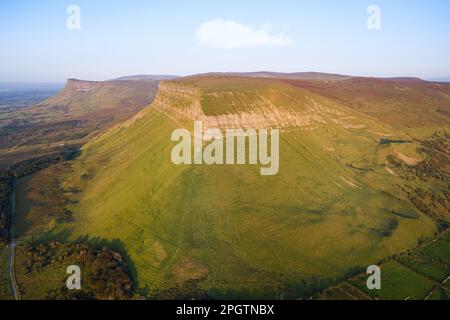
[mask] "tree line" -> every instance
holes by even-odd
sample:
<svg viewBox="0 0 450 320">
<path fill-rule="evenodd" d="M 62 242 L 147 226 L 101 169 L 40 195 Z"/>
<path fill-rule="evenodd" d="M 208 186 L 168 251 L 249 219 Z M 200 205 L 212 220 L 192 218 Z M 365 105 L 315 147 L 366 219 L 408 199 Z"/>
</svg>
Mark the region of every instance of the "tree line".
<svg viewBox="0 0 450 320">
<path fill-rule="evenodd" d="M 9 171 L 5 170 L 0 170 L 0 244 L 7 244 L 9 240 L 10 236 L 11 215 L 12 205 L 11 199 L 13 190 L 13 175 Z"/>
<path fill-rule="evenodd" d="M 5 244 L 9 242 L 10 236 L 12 205 L 12 197 L 14 178 L 18 179 L 30 175 L 47 168 L 52 165 L 60 162 L 69 160 L 74 158 L 78 152 L 78 149 L 68 149 L 68 150 L 53 154 L 36 158 L 28 159 L 17 163 L 13 165 L 8 169 L 1 169 L 0 172 L 0 244 Z"/>
<path fill-rule="evenodd" d="M 26 258 L 23 265 L 26 273 L 29 274 L 47 272 L 52 272 L 57 267 L 75 265 L 80 267 L 82 274 L 81 290 L 69 290 L 66 285 L 67 274 L 60 274 L 60 286 L 50 291 L 42 298 L 48 300 L 118 300 L 139 299 L 143 298 L 137 292 L 135 287 L 128 274 L 128 269 L 126 264 L 120 254 L 105 247 L 99 249 L 95 249 L 87 244 L 75 243 L 62 243 L 55 241 L 48 243 L 32 243 L 27 245 L 21 249 Z"/>
</svg>

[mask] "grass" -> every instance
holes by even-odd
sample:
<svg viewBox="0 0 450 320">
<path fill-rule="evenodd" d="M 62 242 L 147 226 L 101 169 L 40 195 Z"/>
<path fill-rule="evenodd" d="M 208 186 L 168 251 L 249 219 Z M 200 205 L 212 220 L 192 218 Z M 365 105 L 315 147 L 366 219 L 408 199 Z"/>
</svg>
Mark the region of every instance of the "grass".
<svg viewBox="0 0 450 320">
<path fill-rule="evenodd" d="M 447 278 L 450 274 L 450 243 L 444 239 L 440 238 L 413 255 L 402 256 L 399 260 L 413 270 L 430 278 L 436 281 L 441 282 Z"/>
<path fill-rule="evenodd" d="M 441 300 L 446 301 L 450 300 L 450 291 L 445 289 L 439 288 L 430 296 L 428 300 Z"/>
<path fill-rule="evenodd" d="M 322 293 L 320 295 L 317 299 L 320 300 L 340 300 L 338 301 L 345 300 L 369 300 L 372 298 L 355 287 L 346 282 L 343 283 L 328 289 Z"/>
<path fill-rule="evenodd" d="M 412 300 L 417 300 L 424 299 L 434 286 L 435 283 L 423 276 L 401 265 L 394 261 L 390 261 L 381 266 L 382 278 L 381 277 L 382 285 L 381 290 L 368 290 L 366 284 L 367 277 L 362 277 L 358 279 L 351 281 L 352 284 L 362 291 L 371 296 L 379 299 L 388 300 L 403 300 L 407 299 Z"/>
<path fill-rule="evenodd" d="M 16 180 L 16 196 L 17 200 L 16 213 L 16 232 L 21 241 L 28 240 L 39 239 L 45 231 L 51 229 L 60 219 L 64 218 L 64 208 L 67 204 L 67 200 L 60 186 L 60 177 L 65 171 L 65 164 L 59 164 L 43 170 L 38 173 Z"/>
<path fill-rule="evenodd" d="M 8 249 L 4 246 L 0 246 L 0 300 L 11 300 L 13 296 L 12 295 L 8 274 Z"/>
<path fill-rule="evenodd" d="M 173 112 L 166 116 L 155 108 L 164 106 L 156 104 L 146 109 L 135 119 L 122 126 L 117 126 L 85 145 L 81 157 L 72 162 L 62 187 L 72 203 L 67 207 L 75 213 L 73 222 L 49 225 L 38 231 L 49 230 L 42 238 L 48 240 L 62 235 L 67 240 L 74 240 L 84 236 L 121 241 L 136 269 L 135 280 L 141 288 L 146 288 L 149 297 L 160 297 L 172 292 L 190 291 L 214 298 L 292 298 L 307 297 L 315 290 L 322 289 L 344 278 L 350 273 L 417 245 L 418 239 L 433 235 L 436 230 L 434 221 L 413 207 L 402 192 L 404 181 L 385 170 L 386 156 L 399 146 L 380 146 L 379 139 L 384 134 L 392 134 L 399 139 L 408 138 L 403 130 L 386 125 L 358 113 L 335 101 L 268 80 L 231 79 L 221 77 L 173 81 L 171 89 L 178 86 L 179 91 L 160 91 L 165 104 L 186 109 L 199 102 L 204 115 L 217 116 L 249 110 L 257 112 L 262 101 L 270 101 L 271 107 L 280 110 L 304 110 L 311 114 L 309 102 L 315 101 L 326 108 L 327 120 L 314 122 L 311 128 L 290 128 L 281 132 L 280 171 L 276 177 L 260 177 L 258 166 L 174 166 L 170 160 L 172 131 L 180 126 Z M 407 294 L 419 299 L 433 285 L 432 281 L 396 263 L 387 264 L 386 274 L 387 284 L 380 297 L 388 299 L 405 298 Z M 33 178 L 22 188 L 37 187 L 39 179 Z M 181 117 L 181 124 L 192 130 L 192 121 Z M 410 284 L 406 291 L 393 286 Z M 405 146 L 403 152 L 412 152 L 412 146 Z"/>
<path fill-rule="evenodd" d="M 445 300 L 449 299 L 448 281 L 449 273 L 450 253 L 448 250 L 448 239 L 450 232 L 447 230 L 436 237 L 428 240 L 415 249 L 411 249 L 400 255 L 392 258 L 384 262 L 380 265 L 381 271 L 381 290 L 368 290 L 366 286 L 366 281 L 369 275 L 362 273 L 336 286 L 331 287 L 314 297 L 321 300 L 364 300 L 368 298 L 375 299 L 384 299 L 393 300 L 408 299 Z"/>
<path fill-rule="evenodd" d="M 154 295 L 192 280 L 198 281 L 195 289 L 216 297 L 293 297 L 305 295 L 313 288 L 323 286 L 342 276 L 353 266 L 364 266 L 415 245 L 419 237 L 433 234 L 435 229 L 432 220 L 417 212 L 407 202 L 382 189 L 391 177 L 387 172 L 362 174 L 344 165 L 350 162 L 377 171 L 379 146 L 375 135 L 366 130 L 346 129 L 335 123 L 326 123 L 311 131 L 282 132 L 280 174 L 274 177 L 261 177 L 256 166 L 176 166 L 170 163 L 170 134 L 178 125 L 154 110 L 149 109 L 141 118 L 127 128 L 117 127 L 86 146 L 80 159 L 73 164 L 74 173 L 67 181 L 66 188 L 79 188 L 84 191 L 76 198 L 79 203 L 71 208 L 77 214 L 75 223 L 60 226 L 71 230 L 73 238 L 83 235 L 122 240 L 136 266 L 138 283 Z M 222 84 L 213 82 L 212 87 L 201 84 L 202 92 L 219 90 Z M 356 118 L 368 126 L 379 128 L 368 119 Z M 261 90 L 261 83 L 257 83 L 248 90 Z M 394 214 L 392 210 L 409 213 L 404 217 Z M 325 146 L 335 148 L 335 152 L 327 152 Z M 225 91 L 234 90 L 232 85 L 221 89 Z M 207 112 L 216 113 L 220 111 L 206 108 Z M 271 87 L 264 92 L 272 96 Z M 290 103 L 287 108 L 298 108 Z M 242 89 L 241 84 L 233 84 Z"/>
</svg>

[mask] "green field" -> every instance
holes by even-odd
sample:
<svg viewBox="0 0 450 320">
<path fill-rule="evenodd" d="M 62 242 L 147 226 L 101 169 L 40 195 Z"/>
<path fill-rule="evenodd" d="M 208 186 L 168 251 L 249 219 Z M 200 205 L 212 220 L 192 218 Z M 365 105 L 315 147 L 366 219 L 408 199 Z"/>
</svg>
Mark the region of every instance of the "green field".
<svg viewBox="0 0 450 320">
<path fill-rule="evenodd" d="M 448 286 L 450 271 L 450 263 L 449 238 L 450 232 L 446 231 L 437 237 L 422 244 L 418 248 L 412 249 L 380 265 L 382 286 L 381 290 L 368 290 L 366 284 L 367 279 L 369 275 L 361 274 L 348 280 L 336 286 L 329 288 L 316 296 L 318 299 L 327 300 L 358 300 L 370 298 L 374 299 L 393 300 L 402 300 L 406 299 L 415 300 L 448 300 L 450 297 L 450 291 Z"/>
<path fill-rule="evenodd" d="M 450 242 L 443 239 L 438 239 L 431 244 L 427 246 L 414 255 L 409 255 L 403 256 L 398 260 L 416 272 L 436 281 L 441 282 L 447 278 L 450 274 Z"/>
<path fill-rule="evenodd" d="M 366 284 L 367 277 L 364 277 L 351 281 L 351 283 L 367 294 L 376 298 L 387 300 L 403 300 L 407 299 L 412 300 L 417 300 L 424 299 L 426 296 L 432 289 L 435 283 L 421 275 L 393 261 L 381 265 L 382 275 L 382 286 L 381 290 L 368 290 Z"/>
<path fill-rule="evenodd" d="M 357 288 L 346 282 L 330 288 L 321 293 L 317 298 L 319 300 L 336 300 L 340 301 L 345 300 L 371 300 L 372 298 L 368 295 Z"/>
</svg>

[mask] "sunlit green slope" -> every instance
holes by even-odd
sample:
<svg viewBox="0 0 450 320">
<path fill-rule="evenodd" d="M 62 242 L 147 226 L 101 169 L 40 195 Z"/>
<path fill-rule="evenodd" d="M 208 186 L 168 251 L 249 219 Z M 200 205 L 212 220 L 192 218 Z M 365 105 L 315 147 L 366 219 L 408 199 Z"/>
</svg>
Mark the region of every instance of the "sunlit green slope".
<svg viewBox="0 0 450 320">
<path fill-rule="evenodd" d="M 402 180 L 386 168 L 386 155 L 396 152 L 414 157 L 413 146 L 381 145 L 378 140 L 388 137 L 401 139 L 406 137 L 402 131 L 363 116 L 346 107 L 309 91 L 273 80 L 226 77 L 199 77 L 162 83 L 154 103 L 132 119 L 114 128 L 86 145 L 80 158 L 75 161 L 64 185 L 74 203 L 69 208 L 75 212 L 73 222 L 59 226 L 58 230 L 70 230 L 72 240 L 84 236 L 122 241 L 135 267 L 139 287 L 148 289 L 149 296 L 170 297 L 182 296 L 294 298 L 307 295 L 311 289 L 317 288 L 357 267 L 365 267 L 385 257 L 416 245 L 418 239 L 436 232 L 435 222 L 414 208 L 401 193 Z M 259 166 L 246 165 L 180 166 L 173 165 L 169 156 L 175 143 L 170 140 L 172 131 L 183 126 L 192 131 L 194 119 L 201 120 L 209 127 L 280 128 L 280 170 L 277 176 L 260 176 Z"/>
</svg>

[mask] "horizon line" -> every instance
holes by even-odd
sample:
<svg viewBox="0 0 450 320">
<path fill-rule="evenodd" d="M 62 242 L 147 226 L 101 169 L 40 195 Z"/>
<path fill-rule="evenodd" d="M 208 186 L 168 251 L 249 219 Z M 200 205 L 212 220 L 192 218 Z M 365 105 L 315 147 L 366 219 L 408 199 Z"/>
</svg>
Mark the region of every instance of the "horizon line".
<svg viewBox="0 0 450 320">
<path fill-rule="evenodd" d="M 332 72 L 312 71 L 301 71 L 287 72 L 275 71 L 259 70 L 257 71 L 214 71 L 179 75 L 181 74 L 159 73 L 161 74 L 151 73 L 130 74 L 101 80 L 97 79 L 91 79 L 75 77 L 68 77 L 64 80 L 50 81 L 20 81 L 0 80 L 0 84 L 64 84 L 69 80 L 92 81 L 105 82 L 110 81 L 121 80 L 119 78 L 145 76 L 153 76 L 157 77 L 160 76 L 180 78 L 185 78 L 190 77 L 212 75 L 216 74 L 221 75 L 241 75 L 250 74 L 267 73 L 283 75 L 308 74 L 327 75 L 332 75 L 353 78 L 366 78 L 389 79 L 403 78 L 406 79 L 418 79 L 431 82 L 450 82 L 450 76 L 410 76 L 399 75 L 391 76 L 358 75 L 345 74 Z"/>
</svg>

